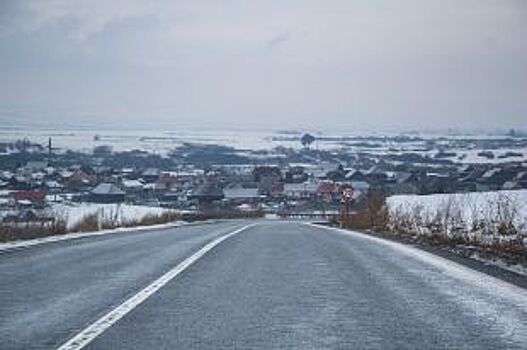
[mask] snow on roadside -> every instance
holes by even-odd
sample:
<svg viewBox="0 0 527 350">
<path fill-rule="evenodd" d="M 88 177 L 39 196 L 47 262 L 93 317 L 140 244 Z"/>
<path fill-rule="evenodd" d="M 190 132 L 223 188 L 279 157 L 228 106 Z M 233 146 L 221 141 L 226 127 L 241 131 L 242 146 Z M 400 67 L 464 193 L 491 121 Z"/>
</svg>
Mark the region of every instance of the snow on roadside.
<svg viewBox="0 0 527 350">
<path fill-rule="evenodd" d="M 420 196 L 416 195 L 398 195 L 387 198 L 387 204 L 390 214 L 395 218 L 410 218 L 412 230 L 416 232 L 420 231 L 427 232 L 427 223 L 432 223 L 437 216 L 447 222 L 447 218 L 457 220 L 456 216 L 461 218 L 460 225 L 465 225 L 465 235 L 474 239 L 479 237 L 479 242 L 490 244 L 494 242 L 514 241 L 523 240 L 523 249 L 527 248 L 527 190 L 516 190 L 514 191 L 503 191 L 468 193 L 446 194 L 437 194 Z M 526 276 L 527 276 L 527 266 L 523 265 L 520 260 L 502 259 L 506 256 L 493 256 L 476 252 L 470 254 L 472 259 Z M 500 235 L 492 223 L 511 220 L 517 230 L 515 234 L 509 235 Z M 491 230 L 492 234 L 482 234 L 481 228 L 474 230 L 473 224 L 477 220 L 479 226 L 482 221 L 487 221 L 486 228 Z M 443 230 L 449 230 L 444 225 Z"/>
<path fill-rule="evenodd" d="M 15 249 L 20 249 L 42 244 L 61 241 L 108 234 L 122 232 L 134 232 L 159 229 L 162 229 L 186 225 L 189 223 L 182 221 L 178 221 L 170 223 L 146 226 L 126 227 L 121 227 L 113 229 L 88 232 L 77 232 L 65 234 L 48 236 L 33 239 L 13 241 L 2 243 L 0 243 L 0 252 L 5 251 L 9 251 Z"/>
<path fill-rule="evenodd" d="M 517 274 L 522 275 L 527 277 L 527 267 L 520 264 L 508 264 L 502 259 L 498 258 L 490 259 L 482 257 L 477 253 L 473 253 L 470 257 L 475 260 L 479 261 L 485 264 L 495 266 L 505 270 L 513 272 Z"/>
<path fill-rule="evenodd" d="M 387 198 L 387 204 L 389 209 L 392 213 L 396 211 L 400 214 L 411 214 L 417 209 L 421 210 L 421 215 L 425 218 L 432 218 L 437 212 L 449 206 L 460 210 L 465 221 L 469 226 L 474 219 L 483 219 L 492 217 L 496 213 L 491 212 L 496 208 L 496 204 L 508 201 L 516 211 L 516 224 L 524 224 L 527 220 L 527 190 L 513 190 L 509 191 L 480 192 L 466 193 L 441 194 L 423 195 L 397 195 Z"/>
<path fill-rule="evenodd" d="M 98 214 L 103 218 L 107 218 L 118 223 L 134 220 L 139 221 L 147 215 L 159 215 L 169 210 L 164 208 L 124 204 L 109 204 L 87 203 L 77 203 L 65 204 L 59 203 L 51 205 L 51 208 L 46 209 L 46 212 L 51 215 L 60 217 L 65 219 L 68 228 L 72 228 L 76 224 L 84 217 L 88 215 Z"/>
</svg>

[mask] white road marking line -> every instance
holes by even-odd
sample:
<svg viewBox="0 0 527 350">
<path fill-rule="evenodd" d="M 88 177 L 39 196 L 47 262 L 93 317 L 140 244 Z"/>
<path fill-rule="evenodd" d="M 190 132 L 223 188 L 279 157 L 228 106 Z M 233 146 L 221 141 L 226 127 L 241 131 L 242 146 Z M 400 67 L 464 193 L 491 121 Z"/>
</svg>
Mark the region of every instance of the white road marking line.
<svg viewBox="0 0 527 350">
<path fill-rule="evenodd" d="M 186 225 L 179 223 L 170 223 L 164 224 L 146 226 L 126 227 L 90 232 L 76 232 L 59 235 L 55 235 L 32 239 L 0 243 L 0 253 L 10 251 L 31 247 L 43 244 L 63 241 L 96 236 L 101 236 L 116 233 L 125 233 L 132 232 L 147 231 L 180 227 Z"/>
<path fill-rule="evenodd" d="M 170 223 L 144 226 L 128 227 L 121 227 L 112 229 L 90 232 L 77 232 L 58 235 L 47 236 L 33 239 L 13 241 L 2 243 L 0 243 L 0 253 L 18 250 L 27 248 L 43 244 L 71 240 L 88 237 L 99 236 L 118 233 L 131 233 L 143 231 L 149 231 L 181 227 L 186 226 L 193 226 L 217 222 L 220 220 L 204 220 L 197 222 L 174 222 Z"/>
<path fill-rule="evenodd" d="M 448 259 L 409 245 L 355 231 L 312 224 L 306 224 L 319 229 L 324 229 L 352 237 L 373 242 L 387 246 L 399 253 L 420 261 L 425 265 L 431 266 L 439 270 L 448 278 L 457 280 L 454 289 L 440 281 L 435 284 L 428 281 L 429 286 L 434 287 L 448 297 L 455 301 L 461 311 L 480 318 L 486 322 L 492 322 L 496 331 L 500 330 L 505 335 L 507 340 L 511 339 L 519 344 L 527 344 L 527 332 L 525 326 L 525 314 L 527 314 L 527 290 L 508 282 Z M 487 302 L 497 295 L 496 305 Z M 514 305 L 513 310 L 507 310 L 505 305 Z M 475 290 L 479 293 L 469 293 Z"/>
<path fill-rule="evenodd" d="M 345 235 L 381 244 L 389 247 L 407 256 L 412 257 L 437 268 L 441 269 L 444 273 L 448 273 L 452 277 L 458 279 L 466 283 L 471 283 L 476 286 L 481 287 L 487 287 L 491 285 L 495 288 L 503 288 L 507 290 L 499 293 L 501 295 L 508 295 L 508 292 L 514 292 L 511 298 L 516 297 L 519 293 L 522 301 L 518 304 L 524 305 L 527 311 L 527 291 L 523 288 L 493 276 L 440 256 L 414 246 L 355 231 L 310 223 L 304 223 L 306 225 L 320 229 L 324 229 Z"/>
<path fill-rule="evenodd" d="M 195 253 L 137 293 L 103 316 L 58 348 L 58 350 L 78 350 L 83 348 L 118 321 L 144 301 L 202 257 L 211 250 L 222 242 L 243 231 L 257 224 L 250 224 L 215 239 L 207 244 Z"/>
</svg>

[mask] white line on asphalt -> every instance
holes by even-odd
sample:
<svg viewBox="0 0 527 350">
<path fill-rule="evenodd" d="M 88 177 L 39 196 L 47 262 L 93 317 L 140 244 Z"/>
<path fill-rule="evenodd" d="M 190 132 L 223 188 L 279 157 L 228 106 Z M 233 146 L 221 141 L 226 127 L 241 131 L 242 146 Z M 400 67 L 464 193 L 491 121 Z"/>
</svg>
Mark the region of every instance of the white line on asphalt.
<svg viewBox="0 0 527 350">
<path fill-rule="evenodd" d="M 109 234 L 122 233 L 130 233 L 144 231 L 149 231 L 173 228 L 185 226 L 192 226 L 212 223 L 219 222 L 219 220 L 203 220 L 205 221 L 191 222 L 173 222 L 169 223 L 143 226 L 129 227 L 121 227 L 113 229 L 89 232 L 76 232 L 58 235 L 48 236 L 33 239 L 12 241 L 8 242 L 0 243 L 0 253 L 18 250 L 27 248 L 43 244 L 71 240 L 88 237 L 101 236 Z"/>
<path fill-rule="evenodd" d="M 527 311 L 527 290 L 495 277 L 442 257 L 412 246 L 355 231 L 317 225 L 307 224 L 318 228 L 334 231 L 344 235 L 388 246 L 396 252 L 401 253 L 413 259 L 419 260 L 425 266 L 430 266 L 439 270 L 441 274 L 457 281 L 453 286 L 449 285 L 451 281 L 445 284 L 445 279 L 438 278 L 437 283 L 432 277 L 427 283 L 455 302 L 459 307 L 460 311 L 481 318 L 483 322 L 492 322 L 493 328 L 497 333 L 501 332 L 507 339 L 520 344 L 527 344 L 527 333 L 524 326 L 525 322 L 524 316 Z M 487 302 L 495 298 L 496 304 Z M 421 272 L 426 274 L 426 268 Z M 509 305 L 512 309 L 508 310 Z"/>
<path fill-rule="evenodd" d="M 195 253 L 176 266 L 140 291 L 103 316 L 62 345 L 57 350 L 78 350 L 83 348 L 118 321 L 144 301 L 202 257 L 211 250 L 222 242 L 243 231 L 257 224 L 250 224 L 215 239 L 207 244 Z"/>
<path fill-rule="evenodd" d="M 527 291 L 523 288 L 498 278 L 479 271 L 451 260 L 426 251 L 410 245 L 370 235 L 356 231 L 327 226 L 319 225 L 312 223 L 304 223 L 309 226 L 337 232 L 349 236 L 382 244 L 408 256 L 418 259 L 428 264 L 440 269 L 444 272 L 455 278 L 474 285 L 487 288 L 491 287 L 504 289 L 500 295 L 507 295 L 514 299 L 521 294 L 519 305 L 522 305 L 527 311 Z"/>
<path fill-rule="evenodd" d="M 146 226 L 126 227 L 90 232 L 76 232 L 59 235 L 47 236 L 39 238 L 0 243 L 0 252 L 11 251 L 43 244 L 48 243 L 57 242 L 88 237 L 99 236 L 115 233 L 136 232 L 179 227 L 185 225 L 181 223 L 170 223 L 164 224 Z"/>
</svg>

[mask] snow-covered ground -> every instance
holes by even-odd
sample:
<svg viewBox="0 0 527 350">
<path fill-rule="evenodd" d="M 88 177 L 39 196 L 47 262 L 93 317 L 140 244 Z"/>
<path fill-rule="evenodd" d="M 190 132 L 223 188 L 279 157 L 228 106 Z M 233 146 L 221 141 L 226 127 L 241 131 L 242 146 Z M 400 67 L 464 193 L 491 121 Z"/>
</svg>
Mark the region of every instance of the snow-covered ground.
<svg viewBox="0 0 527 350">
<path fill-rule="evenodd" d="M 71 204 L 53 204 L 50 208 L 46 209 L 47 213 L 56 216 L 64 218 L 67 223 L 67 227 L 70 228 L 80 221 L 83 217 L 92 214 L 97 214 L 102 218 L 111 220 L 115 222 L 120 223 L 132 220 L 140 220 L 147 215 L 159 215 L 166 211 L 167 209 L 156 207 L 121 204 L 107 204 L 85 203 L 75 203 Z"/>
<path fill-rule="evenodd" d="M 238 149 L 262 150 L 269 149 L 279 146 L 298 148 L 302 147 L 301 143 L 297 140 L 276 139 L 277 133 L 246 131 L 242 132 L 230 131 L 179 131 L 157 130 L 36 130 L 4 130 L 0 129 L 0 141 L 11 142 L 21 139 L 27 139 L 47 146 L 48 139 L 52 138 L 53 146 L 63 150 L 68 149 L 79 151 L 91 152 L 95 146 L 110 145 L 114 151 L 126 151 L 138 149 L 164 155 L 175 148 L 181 146 L 185 143 L 214 144 L 228 146 Z"/>
<path fill-rule="evenodd" d="M 448 208 L 453 212 L 460 211 L 465 222 L 469 225 L 476 219 L 484 219 L 494 217 L 498 214 L 496 211 L 501 204 L 502 209 L 506 205 L 515 211 L 515 224 L 524 224 L 527 220 L 527 190 L 514 190 L 512 191 L 478 192 L 470 193 L 440 194 L 425 195 L 421 196 L 417 195 L 399 195 L 388 197 L 387 202 L 389 209 L 392 213 L 397 211 L 400 214 L 412 214 L 419 210 L 423 219 L 432 218 L 439 212 Z"/>
<path fill-rule="evenodd" d="M 433 222 L 438 218 L 445 225 L 442 229 L 445 234 L 455 225 L 463 230 L 466 237 L 471 238 L 473 243 L 486 244 L 511 240 L 516 241 L 527 233 L 527 190 L 517 190 L 513 191 L 504 191 L 457 194 L 438 194 L 421 196 L 415 195 L 400 195 L 389 197 L 386 201 L 394 223 L 400 224 L 402 219 L 404 229 L 408 229 L 412 232 L 418 234 L 429 232 L 428 224 Z M 500 256 L 490 256 L 473 250 L 470 255 L 473 259 L 527 276 L 527 266 L 522 264 L 519 260 L 504 259 Z M 511 219 L 516 229 L 516 234 L 503 236 L 499 232 L 493 223 L 500 222 L 506 222 Z M 527 239 L 523 237 L 523 243 L 527 248 Z M 482 232 L 481 225 L 482 221 L 486 227 Z M 476 219 L 479 225 L 472 226 Z"/>
<path fill-rule="evenodd" d="M 126 151 L 138 149 L 158 154 L 165 155 L 175 148 L 180 147 L 185 143 L 212 144 L 232 147 L 239 150 L 243 154 L 243 150 L 271 150 L 279 146 L 288 148 L 299 149 L 303 146 L 299 141 L 302 132 L 245 131 L 201 130 L 192 131 L 176 130 L 141 130 L 83 129 L 64 129 L 4 128 L 0 127 L 0 142 L 13 142 L 20 139 L 24 139 L 47 146 L 48 138 L 52 139 L 53 146 L 60 151 L 69 149 L 78 151 L 91 152 L 96 146 L 105 145 L 111 146 L 114 151 Z M 389 154 L 400 155 L 409 152 L 433 157 L 440 149 L 428 149 L 427 140 L 435 139 L 440 136 L 445 137 L 445 149 L 457 154 L 446 158 L 458 163 L 500 163 L 514 161 L 527 161 L 527 149 L 523 148 L 501 149 L 494 150 L 495 158 L 491 159 L 477 155 L 483 148 L 463 149 L 450 148 L 449 144 L 460 137 L 437 134 L 419 134 L 420 140 L 404 142 L 397 142 L 392 139 L 360 140 L 345 140 L 341 137 L 362 136 L 402 136 L 396 133 L 386 133 L 382 134 L 372 133 L 326 133 L 322 134 L 316 133 L 317 140 L 311 147 L 315 149 L 326 150 L 333 150 L 344 149 L 350 152 L 366 152 L 374 155 Z M 496 136 L 482 135 L 464 135 L 463 137 L 473 140 L 484 139 L 489 140 L 500 139 Z M 500 158 L 506 151 L 513 151 L 522 154 L 517 157 Z M 436 141 L 440 147 L 442 142 Z"/>
</svg>

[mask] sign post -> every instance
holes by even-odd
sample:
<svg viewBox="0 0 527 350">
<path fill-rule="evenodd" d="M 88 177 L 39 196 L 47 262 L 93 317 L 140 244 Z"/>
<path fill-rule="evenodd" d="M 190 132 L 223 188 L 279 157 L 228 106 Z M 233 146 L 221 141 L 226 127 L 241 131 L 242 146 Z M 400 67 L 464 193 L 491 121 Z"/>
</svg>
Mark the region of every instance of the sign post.
<svg viewBox="0 0 527 350">
<path fill-rule="evenodd" d="M 350 187 L 343 189 L 342 193 L 341 202 L 341 227 L 343 227 L 345 222 L 347 222 L 349 218 L 350 206 L 353 195 L 353 189 Z"/>
</svg>

